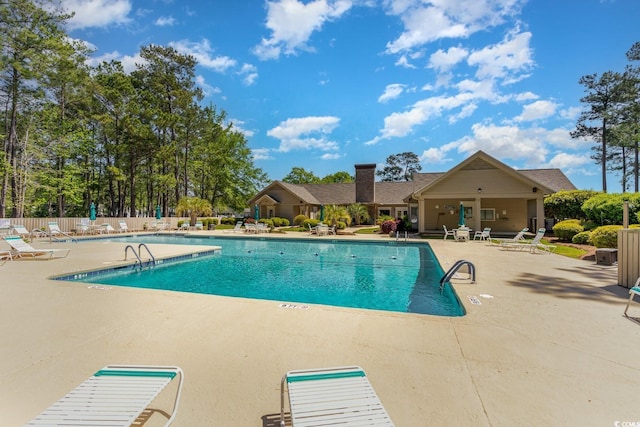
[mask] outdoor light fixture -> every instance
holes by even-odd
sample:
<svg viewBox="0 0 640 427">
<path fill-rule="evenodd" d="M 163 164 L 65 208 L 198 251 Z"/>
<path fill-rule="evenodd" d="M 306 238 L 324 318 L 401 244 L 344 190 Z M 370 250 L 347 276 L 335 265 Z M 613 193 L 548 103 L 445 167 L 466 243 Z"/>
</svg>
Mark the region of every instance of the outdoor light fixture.
<svg viewBox="0 0 640 427">
<path fill-rule="evenodd" d="M 483 192 L 482 191 L 482 188 L 478 188 L 477 191 L 479 193 Z"/>
<path fill-rule="evenodd" d="M 437 204 L 433 207 L 435 207 L 435 209 L 439 209 L 439 205 Z"/>
<path fill-rule="evenodd" d="M 507 211 L 506 210 L 502 210 L 502 214 L 504 217 L 507 213 Z"/>
</svg>

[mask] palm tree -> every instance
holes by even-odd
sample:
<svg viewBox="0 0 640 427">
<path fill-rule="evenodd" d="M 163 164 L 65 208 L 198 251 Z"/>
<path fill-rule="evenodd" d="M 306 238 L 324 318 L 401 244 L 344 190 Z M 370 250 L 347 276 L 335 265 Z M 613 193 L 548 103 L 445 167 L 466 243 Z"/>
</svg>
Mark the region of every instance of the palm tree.
<svg viewBox="0 0 640 427">
<path fill-rule="evenodd" d="M 347 210 L 351 217 L 354 221 L 356 225 L 360 225 L 362 223 L 369 221 L 370 217 L 368 209 L 366 206 L 359 203 L 355 203 L 348 205 Z"/>
<path fill-rule="evenodd" d="M 325 206 L 325 215 L 324 220 L 328 223 L 332 225 L 336 225 L 338 221 L 343 221 L 350 224 L 351 218 L 349 212 L 345 206 L 331 205 L 327 205 L 329 206 Z"/>
<path fill-rule="evenodd" d="M 209 201 L 202 199 L 198 197 L 182 197 L 179 201 L 176 207 L 176 213 L 179 215 L 187 214 L 190 218 L 190 225 L 195 226 L 198 216 L 203 215 L 211 215 L 213 212 L 211 204 Z"/>
</svg>

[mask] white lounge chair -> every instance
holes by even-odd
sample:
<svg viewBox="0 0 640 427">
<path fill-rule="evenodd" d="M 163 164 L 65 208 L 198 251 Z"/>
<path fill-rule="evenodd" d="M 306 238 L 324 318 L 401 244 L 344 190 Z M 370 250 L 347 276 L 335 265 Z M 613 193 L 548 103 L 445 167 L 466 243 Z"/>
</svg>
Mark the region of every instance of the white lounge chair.
<svg viewBox="0 0 640 427">
<path fill-rule="evenodd" d="M 180 377 L 171 414 L 157 409 L 151 413 L 159 413 L 168 419 L 165 426 L 169 426 L 176 418 L 183 380 L 183 372 L 179 367 L 163 366 L 137 366 L 109 365 L 100 370 L 28 423 L 27 426 L 115 426 L 130 427 L 149 405 L 175 377 Z"/>
<path fill-rule="evenodd" d="M 102 225 L 102 231 L 108 234 L 115 233 L 116 231 L 114 227 L 110 224 L 109 223 L 105 223 L 103 224 Z"/>
<path fill-rule="evenodd" d="M 57 223 L 58 222 L 48 222 L 48 226 L 49 234 L 50 239 L 54 239 L 58 240 L 62 237 L 63 240 L 65 240 L 64 237 L 65 237 L 72 240 L 73 241 L 77 241 L 74 237 L 67 233 L 62 231 Z"/>
<path fill-rule="evenodd" d="M 119 223 L 119 230 L 117 231 L 124 232 L 128 232 L 130 231 L 127 224 L 124 220 L 120 220 Z"/>
<path fill-rule="evenodd" d="M 0 235 L 8 235 L 11 233 L 12 229 L 11 224 L 9 219 L 0 219 Z"/>
<path fill-rule="evenodd" d="M 481 231 L 476 231 L 474 235 L 473 240 L 479 239 L 480 240 L 491 240 L 490 231 L 491 233 L 491 228 L 486 227 Z"/>
<path fill-rule="evenodd" d="M 444 234 L 443 240 L 446 240 L 448 236 L 452 236 L 454 240 L 457 240 L 456 234 L 456 230 L 448 230 L 446 226 L 444 225 L 443 224 Z"/>
<path fill-rule="evenodd" d="M 204 229 L 202 221 L 196 221 L 195 225 L 195 229 L 198 230 L 202 231 Z"/>
<path fill-rule="evenodd" d="M 636 282 L 634 286 L 630 289 L 629 290 L 629 299 L 626 306 L 624 313 L 624 316 L 628 317 L 627 312 L 629 308 L 630 304 L 633 300 L 635 295 L 640 295 L 640 277 L 639 277 Z"/>
<path fill-rule="evenodd" d="M 13 248 L 15 255 L 19 257 L 30 256 L 34 258 L 40 256 L 46 257 L 48 259 L 53 259 L 55 254 L 65 254 L 63 255 L 54 257 L 56 258 L 66 258 L 71 250 L 67 248 L 51 249 L 38 249 L 34 248 L 23 240 L 20 236 L 7 236 L 3 239 Z"/>
<path fill-rule="evenodd" d="M 29 238 L 29 240 L 32 236 L 32 232 L 29 232 L 24 225 L 14 225 L 12 226 L 13 230 L 13 233 L 23 238 Z"/>
<path fill-rule="evenodd" d="M 526 241 L 522 240 L 518 242 L 502 242 L 501 246 L 505 249 L 518 249 L 516 250 L 528 249 L 531 253 L 535 253 L 537 251 L 542 251 L 545 253 L 549 253 L 553 252 L 557 247 L 553 245 L 546 245 L 541 243 L 541 241 L 544 236 L 546 232 L 546 228 L 539 228 L 536 235 L 532 241 Z"/>
<path fill-rule="evenodd" d="M 224 230 L 225 233 L 233 233 L 242 232 L 242 228 L 241 230 L 242 225 L 242 221 L 237 221 L 233 229 L 228 230 Z"/>
<path fill-rule="evenodd" d="M 281 384 L 281 427 L 285 426 L 284 414 L 285 410 L 285 387 L 288 392 L 292 426 L 326 426 L 333 425 L 356 426 L 394 426 L 394 425 L 370 383 L 363 369 L 357 366 L 290 371 L 283 376 Z"/>
<path fill-rule="evenodd" d="M 525 237 L 525 235 L 529 230 L 528 228 L 524 228 L 519 232 L 512 238 L 492 238 L 489 240 L 493 243 L 501 244 L 504 243 L 516 243 L 524 241 Z"/>
</svg>

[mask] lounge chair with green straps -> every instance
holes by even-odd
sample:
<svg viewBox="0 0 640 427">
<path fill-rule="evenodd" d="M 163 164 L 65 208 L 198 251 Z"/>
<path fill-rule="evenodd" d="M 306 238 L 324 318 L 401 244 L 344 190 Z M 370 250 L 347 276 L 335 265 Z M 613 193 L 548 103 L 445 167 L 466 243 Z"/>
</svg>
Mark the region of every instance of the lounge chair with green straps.
<svg viewBox="0 0 640 427">
<path fill-rule="evenodd" d="M 390 426 L 394 425 L 368 380 L 364 370 L 357 366 L 289 371 L 283 376 L 281 384 L 281 427 L 285 427 L 285 387 L 288 391 L 292 426 L 332 425 L 337 424 L 347 426 Z"/>
<path fill-rule="evenodd" d="M 167 366 L 143 366 L 109 365 L 100 370 L 28 423 L 27 426 L 67 426 L 71 425 L 86 426 L 116 426 L 129 427 L 144 413 L 143 417 L 148 417 L 157 412 L 163 415 L 168 419 L 165 426 L 169 426 L 174 420 L 177 412 L 183 379 L 183 372 L 179 367 Z M 161 410 L 151 410 L 147 407 L 176 376 L 179 377 L 173 409 L 170 414 Z"/>
</svg>

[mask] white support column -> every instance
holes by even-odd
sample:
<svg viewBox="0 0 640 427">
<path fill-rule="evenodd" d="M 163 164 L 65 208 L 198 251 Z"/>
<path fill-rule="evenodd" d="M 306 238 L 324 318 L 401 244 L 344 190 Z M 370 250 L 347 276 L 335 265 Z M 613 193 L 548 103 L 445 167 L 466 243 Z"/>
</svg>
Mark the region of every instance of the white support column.
<svg viewBox="0 0 640 427">
<path fill-rule="evenodd" d="M 481 197 L 476 197 L 475 199 L 475 203 L 473 211 L 474 223 L 473 227 L 474 231 L 477 231 L 482 230 L 481 219 L 481 214 L 480 216 L 482 203 L 481 202 Z"/>
<path fill-rule="evenodd" d="M 544 207 L 544 199 L 542 195 L 540 195 L 536 200 L 536 210 L 537 224 L 537 228 L 544 228 L 545 226 Z M 536 230 L 529 230 L 534 233 L 538 231 Z"/>
</svg>

